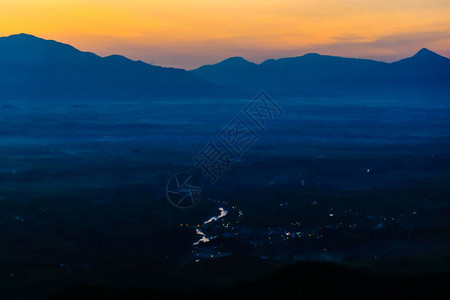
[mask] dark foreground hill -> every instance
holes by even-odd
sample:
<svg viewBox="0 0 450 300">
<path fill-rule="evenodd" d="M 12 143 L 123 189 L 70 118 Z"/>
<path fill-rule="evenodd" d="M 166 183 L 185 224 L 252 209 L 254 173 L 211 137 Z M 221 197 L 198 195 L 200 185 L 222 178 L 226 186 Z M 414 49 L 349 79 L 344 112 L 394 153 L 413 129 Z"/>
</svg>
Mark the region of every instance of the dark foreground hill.
<svg viewBox="0 0 450 300">
<path fill-rule="evenodd" d="M 432 299 L 449 299 L 450 295 L 450 278 L 449 274 L 433 275 L 387 275 L 361 272 L 353 269 L 327 263 L 304 262 L 282 268 L 268 277 L 249 283 L 241 283 L 233 288 L 214 290 L 207 287 L 201 290 L 139 289 L 111 289 L 100 287 L 72 287 L 49 298 L 53 300 L 62 299 L 147 299 L 171 299 L 175 298 L 190 299 Z"/>
</svg>

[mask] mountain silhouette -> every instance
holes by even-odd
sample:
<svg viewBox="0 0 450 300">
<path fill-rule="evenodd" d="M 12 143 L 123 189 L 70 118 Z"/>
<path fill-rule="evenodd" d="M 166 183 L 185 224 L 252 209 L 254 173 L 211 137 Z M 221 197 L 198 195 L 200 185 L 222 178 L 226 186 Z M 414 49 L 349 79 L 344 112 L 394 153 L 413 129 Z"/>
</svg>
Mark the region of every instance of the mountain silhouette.
<svg viewBox="0 0 450 300">
<path fill-rule="evenodd" d="M 423 48 L 412 57 L 400 60 L 391 64 L 392 75 L 398 78 L 398 81 L 407 85 L 420 86 L 450 86 L 450 59 L 444 57 L 425 48 Z"/>
<path fill-rule="evenodd" d="M 247 61 L 242 58 L 238 60 L 234 59 L 232 64 L 227 60 L 214 65 L 205 66 L 191 71 L 195 75 L 212 82 L 229 85 L 244 90 L 252 90 L 263 88 L 274 94 L 290 96 L 303 95 L 330 95 L 343 94 L 382 93 L 393 92 L 398 93 L 437 90 L 441 93 L 445 93 L 450 85 L 450 60 L 424 48 L 412 57 L 392 63 L 388 63 L 365 59 L 347 58 L 310 53 L 302 56 L 277 59 L 269 59 L 258 65 Z"/>
<path fill-rule="evenodd" d="M 244 79 L 248 81 L 258 75 L 259 67 L 257 64 L 250 62 L 241 57 L 233 57 L 225 60 L 214 65 L 207 65 L 203 66 L 196 70 L 191 72 L 203 78 L 210 76 L 208 80 L 221 84 L 230 85 L 237 85 L 240 80 Z"/>
<path fill-rule="evenodd" d="M 414 95 L 422 92 L 428 95 L 447 97 L 450 91 L 450 60 L 424 48 L 411 57 L 392 63 L 388 63 L 365 59 L 347 58 L 310 53 L 302 56 L 267 60 L 260 64 L 250 62 L 241 57 L 232 57 L 213 65 L 206 65 L 192 71 L 156 66 L 117 55 L 101 57 L 93 53 L 81 51 L 69 45 L 24 34 L 18 34 L 0 38 L 0 98 L 91 99 L 150 99 L 156 97 L 250 97 L 262 89 L 278 97 L 326 96 L 345 95 L 382 95 L 391 94 Z"/>
<path fill-rule="evenodd" d="M 419 51 L 413 56 L 409 58 L 403 59 L 395 63 L 427 63 L 431 62 L 438 63 L 449 63 L 450 61 L 449 59 L 438 54 L 426 48 L 423 48 Z"/>
<path fill-rule="evenodd" d="M 80 51 L 69 45 L 24 34 L 0 38 L 0 98 L 83 98 L 87 99 L 108 98 L 114 98 L 145 99 L 157 96 L 195 96 L 208 95 L 208 92 L 212 91 L 213 85 L 182 69 L 168 68 L 150 65 L 141 61 L 134 61 L 119 55 L 101 57 L 92 53 Z"/>
</svg>

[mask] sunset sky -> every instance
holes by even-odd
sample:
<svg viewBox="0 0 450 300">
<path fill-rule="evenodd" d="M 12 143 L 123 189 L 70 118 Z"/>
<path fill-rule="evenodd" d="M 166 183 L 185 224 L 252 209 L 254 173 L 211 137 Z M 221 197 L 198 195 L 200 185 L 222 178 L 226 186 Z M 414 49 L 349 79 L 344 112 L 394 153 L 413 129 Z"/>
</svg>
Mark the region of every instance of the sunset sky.
<svg viewBox="0 0 450 300">
<path fill-rule="evenodd" d="M 424 47 L 450 57 L 450 0 L 444 0 L 266 0 L 99 0 L 2 0 L 0 12 L 0 37 L 18 33 L 26 33 L 70 44 L 81 50 L 94 52 L 100 55 L 121 54 L 133 59 L 138 59 L 158 65 L 190 68 L 217 62 L 231 56 L 242 56 L 251 61 L 260 62 L 266 59 L 301 55 L 310 52 L 351 57 L 369 58 L 387 61 L 391 61 L 411 55 Z"/>
</svg>

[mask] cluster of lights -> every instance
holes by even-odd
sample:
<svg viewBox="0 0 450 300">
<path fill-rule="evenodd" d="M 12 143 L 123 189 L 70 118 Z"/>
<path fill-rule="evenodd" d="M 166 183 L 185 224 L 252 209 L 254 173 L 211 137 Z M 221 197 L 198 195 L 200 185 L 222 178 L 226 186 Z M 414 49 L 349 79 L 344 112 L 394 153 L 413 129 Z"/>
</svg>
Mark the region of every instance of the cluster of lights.
<svg viewBox="0 0 450 300">
<path fill-rule="evenodd" d="M 289 240 L 302 239 L 313 240 L 323 238 L 324 236 L 321 231 L 327 228 L 331 229 L 335 229 L 343 231 L 348 230 L 355 230 L 359 227 L 359 223 L 338 221 L 341 216 L 348 216 L 359 215 L 359 213 L 353 209 L 345 208 L 329 208 L 328 215 L 332 221 L 329 225 L 318 226 L 316 229 L 304 230 L 299 230 L 301 225 L 299 221 L 290 222 L 288 230 L 286 226 L 274 227 L 268 227 L 266 233 L 259 238 L 253 235 L 249 239 L 250 244 L 256 247 L 265 247 L 285 242 L 286 244 Z M 231 211 L 237 212 L 232 216 L 237 216 L 237 218 L 233 217 L 233 220 L 226 220 L 222 219 L 218 225 L 226 229 L 227 229 L 227 236 L 237 236 L 239 234 L 246 234 L 247 228 L 243 228 L 241 233 L 238 226 L 232 226 L 239 223 L 238 219 L 243 216 L 243 211 L 235 205 L 229 206 Z M 383 220 L 389 222 L 397 221 L 403 217 L 403 213 L 398 216 L 380 216 L 379 221 Z M 220 256 L 220 252 L 214 252 L 212 255 L 209 251 L 206 253 L 206 258 L 214 258 Z M 213 201 L 216 203 L 223 205 L 227 205 L 227 202 L 219 201 Z M 284 206 L 288 204 L 286 201 L 281 201 L 279 206 Z M 318 200 L 309 202 L 313 205 L 319 205 Z M 408 215 L 416 215 L 418 211 L 411 211 Z M 368 219 L 375 220 L 378 218 L 368 216 Z M 323 248 L 323 252 L 327 252 L 327 248 Z"/>
<path fill-rule="evenodd" d="M 227 223 L 222 223 L 222 226 L 226 228 L 229 228 L 230 224 L 229 222 Z"/>
</svg>

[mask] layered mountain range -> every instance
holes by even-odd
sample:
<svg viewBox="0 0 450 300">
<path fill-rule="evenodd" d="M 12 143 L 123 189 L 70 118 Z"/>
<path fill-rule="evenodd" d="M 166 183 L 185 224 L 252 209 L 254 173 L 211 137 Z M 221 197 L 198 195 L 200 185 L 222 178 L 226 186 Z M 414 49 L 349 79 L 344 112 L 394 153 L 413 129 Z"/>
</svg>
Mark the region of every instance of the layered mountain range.
<svg viewBox="0 0 450 300">
<path fill-rule="evenodd" d="M 392 63 L 388 63 L 365 59 L 347 58 L 323 55 L 312 53 L 296 57 L 267 60 L 260 64 L 250 62 L 241 57 L 233 57 L 213 65 L 206 65 L 191 71 L 156 66 L 117 55 L 102 57 L 89 52 L 82 52 L 69 45 L 24 34 L 0 38 L 0 99 L 33 98 L 62 99 L 66 98 L 99 99 L 148 99 L 162 97 L 248 97 L 263 89 L 279 97 L 287 97 L 384 94 L 395 93 L 413 94 L 423 92 L 432 96 L 447 97 L 450 91 L 450 59 L 424 48 L 411 57 Z"/>
</svg>

